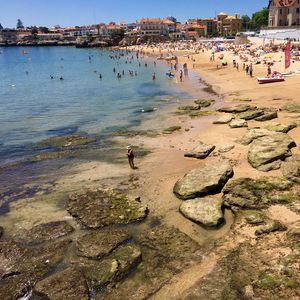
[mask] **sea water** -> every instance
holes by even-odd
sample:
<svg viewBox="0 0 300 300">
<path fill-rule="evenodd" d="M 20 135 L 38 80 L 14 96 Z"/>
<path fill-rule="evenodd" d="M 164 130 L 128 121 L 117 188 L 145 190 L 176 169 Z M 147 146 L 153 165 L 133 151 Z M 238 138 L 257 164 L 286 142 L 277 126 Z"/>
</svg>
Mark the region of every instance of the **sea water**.
<svg viewBox="0 0 300 300">
<path fill-rule="evenodd" d="M 175 80 L 170 80 L 164 75 L 168 70 L 166 63 L 158 61 L 154 65 L 154 58 L 145 58 L 137 60 L 136 55 L 131 53 L 123 56 L 119 61 L 110 57 L 121 53 L 106 50 L 92 49 L 78 49 L 70 47 L 33 47 L 23 48 L 13 47 L 0 49 L 0 155 L 1 159 L 0 166 L 9 163 L 22 160 L 24 157 L 32 155 L 35 143 L 53 136 L 76 134 L 76 133 L 97 135 L 108 134 L 121 128 L 127 128 L 142 121 L 145 116 L 144 111 L 153 108 L 158 110 L 166 104 L 163 100 L 189 97 L 176 86 Z M 124 71 L 125 75 L 118 81 L 116 74 Z M 137 76 L 129 76 L 129 70 L 137 72 Z M 155 71 L 157 80 L 152 81 L 152 76 Z M 112 72 L 115 67 L 116 73 Z"/>
</svg>

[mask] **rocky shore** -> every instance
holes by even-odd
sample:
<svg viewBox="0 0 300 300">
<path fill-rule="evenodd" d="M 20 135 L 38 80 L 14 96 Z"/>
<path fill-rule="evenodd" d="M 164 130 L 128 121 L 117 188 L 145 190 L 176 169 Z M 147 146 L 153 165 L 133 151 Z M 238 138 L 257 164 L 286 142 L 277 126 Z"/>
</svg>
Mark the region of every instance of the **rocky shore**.
<svg viewBox="0 0 300 300">
<path fill-rule="evenodd" d="M 176 107 L 168 117 L 160 131 L 150 135 L 139 129 L 122 133 L 114 139 L 155 150 L 139 161 L 139 169 L 113 177 L 112 167 L 103 179 L 97 172 L 105 167 L 96 161 L 74 174 L 58 180 L 51 194 L 24 200 L 21 204 L 11 205 L 10 219 L 19 221 L 17 233 L 1 222 L 0 233 L 0 299 L 17 299 L 25 296 L 29 299 L 134 299 L 237 299 L 290 299 L 299 300 L 300 217 L 299 186 L 300 178 L 299 137 L 298 117 L 294 110 L 297 103 L 286 108 L 284 101 L 275 101 L 268 90 L 260 90 L 263 96 L 253 96 L 250 91 L 241 86 L 240 98 L 252 96 L 252 101 L 232 100 L 231 91 L 219 86 L 221 94 L 205 94 L 204 99 L 191 100 L 189 104 Z M 46 141 L 40 147 L 47 153 L 48 146 L 59 153 L 66 151 L 78 151 L 86 145 L 94 142 L 94 138 L 73 136 L 66 139 L 57 139 Z M 37 208 L 39 214 L 41 205 L 47 205 L 46 214 L 30 222 L 29 217 L 18 215 L 19 210 Z M 49 206 L 52 210 L 54 220 L 49 219 Z M 266 102 L 260 100 L 268 94 Z"/>
</svg>

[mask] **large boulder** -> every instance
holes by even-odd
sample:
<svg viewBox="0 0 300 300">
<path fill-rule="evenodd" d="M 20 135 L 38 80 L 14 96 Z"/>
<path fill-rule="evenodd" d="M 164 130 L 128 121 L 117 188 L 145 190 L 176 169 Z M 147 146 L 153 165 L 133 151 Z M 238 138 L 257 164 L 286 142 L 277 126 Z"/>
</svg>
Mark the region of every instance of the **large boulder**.
<svg viewBox="0 0 300 300">
<path fill-rule="evenodd" d="M 209 156 L 209 154 L 216 148 L 214 147 L 216 146 L 207 144 L 201 143 L 200 142 L 199 146 L 198 146 L 192 150 L 184 154 L 185 157 L 190 157 L 200 159 L 204 159 Z"/>
<path fill-rule="evenodd" d="M 245 112 L 252 109 L 255 109 L 256 107 L 250 105 L 246 105 L 240 104 L 242 105 L 238 105 L 230 107 L 225 107 L 218 109 L 219 112 L 232 113 L 240 113 Z"/>
<path fill-rule="evenodd" d="M 296 147 L 295 142 L 286 134 L 280 133 L 267 136 L 256 139 L 251 145 L 248 152 L 248 160 L 251 166 L 261 171 L 267 171 L 272 170 L 279 169 L 282 161 L 283 161 L 288 157 L 292 156 L 291 148 Z"/>
<path fill-rule="evenodd" d="M 239 141 L 240 143 L 244 145 L 248 145 L 254 141 L 254 140 L 259 138 L 262 137 L 274 134 L 275 133 L 266 129 L 259 128 L 255 128 L 253 129 L 249 129 L 245 134 Z"/>
<path fill-rule="evenodd" d="M 189 200 L 182 203 L 180 207 L 180 212 L 186 217 L 190 219 L 207 227 L 216 227 L 223 223 L 224 217 L 222 209 L 223 201 L 222 199 L 210 198 L 196 198 L 198 199 Z"/>
<path fill-rule="evenodd" d="M 98 189 L 93 190 L 87 190 L 70 195 L 67 209 L 69 213 L 85 226 L 93 229 L 102 228 L 106 226 L 117 224 L 128 224 L 145 219 L 148 213 L 148 208 L 140 203 L 140 202 L 123 194 L 113 192 L 113 191 Z"/>
<path fill-rule="evenodd" d="M 25 243 L 32 244 L 37 244 L 56 239 L 68 235 L 74 231 L 74 229 L 68 222 L 64 221 L 55 221 L 57 222 L 53 222 L 42 224 L 35 226 L 29 230 L 22 232 L 22 237 L 20 237 Z"/>
<path fill-rule="evenodd" d="M 173 190 L 176 196 L 181 199 L 191 199 L 202 196 L 215 193 L 220 192 L 223 187 L 226 183 L 233 175 L 233 170 L 229 162 L 230 161 L 220 161 L 204 167 L 198 168 L 193 170 L 188 173 L 181 179 L 176 183 Z"/>
<path fill-rule="evenodd" d="M 241 113 L 237 115 L 237 118 L 247 120 L 251 120 L 261 116 L 264 115 L 264 111 L 259 109 L 253 109 L 249 110 L 245 112 Z"/>
<path fill-rule="evenodd" d="M 71 268 L 62 271 L 54 274 L 39 282 L 38 282 L 34 288 L 34 294 L 38 296 L 46 299 L 59 300 L 61 299 L 70 300 L 76 299 L 81 300 L 87 300 L 91 299 L 89 295 L 89 291 L 87 283 L 82 274 L 78 270 Z"/>
<path fill-rule="evenodd" d="M 130 239 L 130 235 L 128 231 L 124 230 L 118 230 L 116 229 L 114 230 L 98 231 L 87 234 L 78 238 L 77 241 L 77 248 L 80 256 L 81 256 L 93 259 L 99 259 L 110 254 L 114 250 L 120 245 L 126 241 Z"/>
</svg>

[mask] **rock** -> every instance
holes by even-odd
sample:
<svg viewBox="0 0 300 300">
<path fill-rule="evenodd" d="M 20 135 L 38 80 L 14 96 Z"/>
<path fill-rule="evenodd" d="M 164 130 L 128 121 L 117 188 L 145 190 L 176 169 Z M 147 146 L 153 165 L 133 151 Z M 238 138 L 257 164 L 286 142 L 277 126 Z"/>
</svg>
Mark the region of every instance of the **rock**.
<svg viewBox="0 0 300 300">
<path fill-rule="evenodd" d="M 190 157 L 200 159 L 204 159 L 209 156 L 209 155 L 215 148 L 215 146 L 214 145 L 210 145 L 202 143 L 199 143 L 201 144 L 192 150 L 192 151 L 185 153 L 184 157 Z"/>
<path fill-rule="evenodd" d="M 4 228 L 0 226 L 0 239 L 2 237 L 4 230 Z"/>
<path fill-rule="evenodd" d="M 182 106 L 178 107 L 178 110 L 187 111 L 200 110 L 201 108 L 201 106 L 199 105 L 195 105 L 197 106 Z"/>
<path fill-rule="evenodd" d="M 270 131 L 280 132 L 285 133 L 287 133 L 293 129 L 297 127 L 297 125 L 296 123 L 292 123 L 284 125 L 283 124 L 275 123 L 270 123 L 266 125 L 265 124 L 264 128 Z"/>
<path fill-rule="evenodd" d="M 278 114 L 277 111 L 264 111 L 264 114 L 262 116 L 255 118 L 255 121 L 263 122 L 266 121 L 278 118 Z"/>
<path fill-rule="evenodd" d="M 264 224 L 267 218 L 266 217 L 262 212 L 255 210 L 243 210 L 239 212 L 240 216 L 244 218 L 248 224 L 255 225 L 259 225 Z"/>
<path fill-rule="evenodd" d="M 233 128 L 237 128 L 248 127 L 248 123 L 243 119 L 234 119 L 229 123 L 229 127 Z"/>
<path fill-rule="evenodd" d="M 294 156 L 287 158 L 285 162 L 283 162 L 281 166 L 282 175 L 289 179 L 296 182 L 300 182 L 300 156 L 298 155 L 294 155 Z"/>
<path fill-rule="evenodd" d="M 225 107 L 218 109 L 219 112 L 232 113 L 237 114 L 235 113 L 240 113 L 245 112 L 251 109 L 253 109 L 257 108 L 249 105 L 245 105 L 241 104 L 242 105 L 238 105 L 231 107 Z"/>
<path fill-rule="evenodd" d="M 287 227 L 279 222 L 279 221 L 269 219 L 266 223 L 267 224 L 261 227 L 255 231 L 255 235 L 259 236 L 265 234 L 267 234 L 278 231 L 286 231 L 287 229 Z"/>
<path fill-rule="evenodd" d="M 142 254 L 140 249 L 137 245 L 129 244 L 124 246 L 120 247 L 108 258 L 99 262 L 95 261 L 88 260 L 81 262 L 81 268 L 85 277 L 87 278 L 90 287 L 94 289 L 98 289 L 110 283 L 116 282 L 124 277 L 131 271 L 140 263 Z"/>
<path fill-rule="evenodd" d="M 37 244 L 52 240 L 68 235 L 74 231 L 74 229 L 68 222 L 64 221 L 55 221 L 57 222 L 53 222 L 42 224 L 35 226 L 29 230 L 24 232 L 22 232 L 22 236 L 21 238 L 25 243 L 32 244 Z"/>
<path fill-rule="evenodd" d="M 37 283 L 34 289 L 34 294 L 40 297 L 48 299 L 58 300 L 62 299 L 71 300 L 75 299 L 82 300 L 88 300 L 90 299 L 88 286 L 86 281 L 79 271 L 72 268 L 67 269 L 56 273 Z"/>
<path fill-rule="evenodd" d="M 222 210 L 223 200 L 214 198 L 198 198 L 186 201 L 180 205 L 180 211 L 185 217 L 203 225 L 206 227 L 216 227 L 220 225 L 224 222 L 224 216 Z"/>
<path fill-rule="evenodd" d="M 87 234 L 78 238 L 77 241 L 77 246 L 79 253 L 81 256 L 93 259 L 99 259 L 110 254 L 114 250 L 120 245 L 126 241 L 130 239 L 130 235 L 128 231 L 124 230 L 109 230 L 105 231 L 98 231 Z"/>
<path fill-rule="evenodd" d="M 256 139 L 251 145 L 248 152 L 248 160 L 252 167 L 262 171 L 273 170 L 280 168 L 281 161 L 284 161 L 287 157 L 292 156 L 291 148 L 296 147 L 295 142 L 286 134 L 280 133 L 267 136 Z"/>
<path fill-rule="evenodd" d="M 188 173 L 181 179 L 175 184 L 173 191 L 178 198 L 183 199 L 192 199 L 198 197 L 203 196 L 214 193 L 220 192 L 223 187 L 226 183 L 233 175 L 233 170 L 229 162 L 230 161 L 219 161 L 219 162 L 199 168 L 193 170 Z"/>
<path fill-rule="evenodd" d="M 226 124 L 230 123 L 233 119 L 233 117 L 231 116 L 224 116 L 220 118 L 219 119 L 214 121 L 213 124 Z"/>
<path fill-rule="evenodd" d="M 275 133 L 266 129 L 258 128 L 254 128 L 256 129 L 249 129 L 246 133 L 239 141 L 240 143 L 244 145 L 248 145 L 254 141 L 255 139 L 266 136 L 274 134 Z"/>
<path fill-rule="evenodd" d="M 245 112 L 241 113 L 236 116 L 238 119 L 249 120 L 251 120 L 261 116 L 264 115 L 264 111 L 259 109 L 254 109 L 252 110 L 252 109 Z"/>
<path fill-rule="evenodd" d="M 224 204 L 228 207 L 233 209 L 237 208 L 246 209 L 261 209 L 266 208 L 273 204 L 281 203 L 284 204 L 288 203 L 292 200 L 293 196 L 290 191 L 293 185 L 290 181 L 283 177 L 263 177 L 256 180 L 249 178 L 241 178 L 232 181 L 227 184 L 223 190 L 224 195 L 223 196 Z"/>
<path fill-rule="evenodd" d="M 171 134 L 175 132 L 176 131 L 177 131 L 181 130 L 181 126 L 173 126 L 168 128 L 163 130 L 163 134 Z"/>
<path fill-rule="evenodd" d="M 218 152 L 221 153 L 225 153 L 229 152 L 235 148 L 235 146 L 230 144 L 226 145 L 225 145 L 219 148 Z"/>
<path fill-rule="evenodd" d="M 297 228 L 292 228 L 288 231 L 286 235 L 288 239 L 298 242 L 300 241 L 300 229 L 299 227 Z"/>
<path fill-rule="evenodd" d="M 106 190 L 96 189 L 94 190 L 89 190 L 76 193 L 70 195 L 67 209 L 70 214 L 86 227 L 94 229 L 116 224 L 128 224 L 145 219 L 148 213 L 148 208 L 137 201 L 128 197 L 125 195 Z"/>
<path fill-rule="evenodd" d="M 211 104 L 215 102 L 215 100 L 207 100 L 203 99 L 200 99 L 196 100 L 193 102 L 201 107 L 206 107 L 204 108 L 211 106 Z"/>
</svg>

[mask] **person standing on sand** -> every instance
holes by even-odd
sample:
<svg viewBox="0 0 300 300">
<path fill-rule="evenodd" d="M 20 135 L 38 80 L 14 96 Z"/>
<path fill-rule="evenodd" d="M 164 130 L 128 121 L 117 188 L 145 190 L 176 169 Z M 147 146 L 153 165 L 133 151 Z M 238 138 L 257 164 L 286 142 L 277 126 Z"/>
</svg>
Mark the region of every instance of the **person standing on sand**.
<svg viewBox="0 0 300 300">
<path fill-rule="evenodd" d="M 134 154 L 132 149 L 131 146 L 127 146 L 127 155 L 129 164 L 131 168 L 131 169 L 135 169 L 134 162 Z"/>
<path fill-rule="evenodd" d="M 253 76 L 253 66 L 251 62 L 249 69 L 249 74 L 252 79 Z"/>
</svg>

